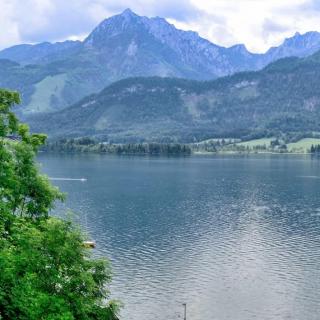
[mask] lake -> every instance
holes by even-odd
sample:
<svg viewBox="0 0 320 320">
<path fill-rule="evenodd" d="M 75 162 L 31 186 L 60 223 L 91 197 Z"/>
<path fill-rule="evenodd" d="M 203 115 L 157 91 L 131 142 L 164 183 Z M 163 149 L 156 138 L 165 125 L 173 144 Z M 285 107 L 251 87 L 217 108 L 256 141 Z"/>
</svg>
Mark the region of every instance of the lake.
<svg viewBox="0 0 320 320">
<path fill-rule="evenodd" d="M 279 155 L 160 157 L 134 157 L 98 155 L 64 155 L 40 154 L 39 159 L 42 171 L 55 178 L 87 179 L 86 181 L 70 180 L 52 180 L 69 196 L 66 204 L 57 208 L 58 215 L 70 207 L 75 213 L 75 219 L 80 222 L 97 244 L 95 255 L 108 257 L 112 262 L 113 274 L 112 297 L 119 298 L 125 305 L 121 314 L 123 320 L 183 319 L 183 303 L 187 303 L 187 319 L 198 320 L 285 320 L 318 320 L 320 316 L 320 160 L 309 156 Z"/>
</svg>

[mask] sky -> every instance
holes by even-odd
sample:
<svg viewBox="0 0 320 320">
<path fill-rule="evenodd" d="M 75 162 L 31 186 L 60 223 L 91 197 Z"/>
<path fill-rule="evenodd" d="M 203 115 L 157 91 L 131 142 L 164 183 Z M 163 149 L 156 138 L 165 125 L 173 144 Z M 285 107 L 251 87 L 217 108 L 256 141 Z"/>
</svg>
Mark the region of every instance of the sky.
<svg viewBox="0 0 320 320">
<path fill-rule="evenodd" d="M 180 29 L 197 31 L 199 35 L 219 45 L 228 47 L 242 42 L 251 52 L 265 52 L 268 48 L 281 44 L 286 37 L 292 36 L 297 32 L 320 31 L 320 0 L 0 0 L 0 49 L 23 43 L 36 43 L 46 41 L 54 42 L 69 39 L 83 39 L 101 21 L 130 7 L 137 14 L 151 17 L 156 16 L 163 17 Z"/>
</svg>

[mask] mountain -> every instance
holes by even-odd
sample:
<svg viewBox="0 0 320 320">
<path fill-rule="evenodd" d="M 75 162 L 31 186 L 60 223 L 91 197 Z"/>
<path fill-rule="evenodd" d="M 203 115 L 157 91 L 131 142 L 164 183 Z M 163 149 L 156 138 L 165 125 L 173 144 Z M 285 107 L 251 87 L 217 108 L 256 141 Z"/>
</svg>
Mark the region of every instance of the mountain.
<svg viewBox="0 0 320 320">
<path fill-rule="evenodd" d="M 10 70 L 6 69 L 5 74 L 0 75 L 0 86 L 15 89 L 23 88 L 23 107 L 21 111 L 25 113 L 46 112 L 62 109 L 91 93 L 99 91 L 109 84 L 120 79 L 135 76 L 151 76 L 178 77 L 196 79 L 211 79 L 243 69 L 251 68 L 247 63 L 251 55 L 246 49 L 239 50 L 235 47 L 230 49 L 217 46 L 200 37 L 194 32 L 189 32 L 178 30 L 162 18 L 152 18 L 140 17 L 128 9 L 124 12 L 108 19 L 99 24 L 83 42 L 44 43 L 36 45 L 22 45 L 13 47 L 0 52 L 0 58 L 12 60 L 20 64 L 19 69 L 23 72 L 28 68 L 28 64 L 36 64 L 41 72 L 33 75 L 28 84 L 22 82 L 16 71 L 17 65 L 13 68 L 9 87 L 7 79 Z M 242 61 L 242 68 L 237 67 L 238 59 Z"/>
<path fill-rule="evenodd" d="M 320 47 L 320 35 L 316 32 L 311 32 L 304 35 L 296 34 L 293 38 L 287 39 L 280 47 L 272 48 L 264 54 L 254 54 L 249 52 L 244 45 L 237 45 L 227 48 L 216 45 L 200 37 L 196 32 L 178 30 L 164 19 L 158 17 L 152 18 L 142 17 L 128 9 L 120 14 L 107 19 L 100 23 L 88 36 L 84 41 L 69 41 L 57 43 L 44 43 L 33 45 L 20 45 L 0 51 L 0 66 L 5 63 L 6 69 L 0 72 L 0 87 L 6 87 L 12 89 L 22 89 L 23 107 L 19 112 L 26 113 L 50 112 L 63 109 L 89 94 L 98 92 L 111 83 L 129 77 L 151 76 L 172 77 L 200 80 L 208 80 L 242 71 L 261 69 L 269 63 L 286 56 L 296 56 L 303 57 L 313 53 Z M 11 70 L 7 63 L 7 59 L 12 60 L 20 65 L 13 64 Z M 32 69 L 28 81 L 24 81 L 26 74 Z"/>
<path fill-rule="evenodd" d="M 267 64 L 278 59 L 291 56 L 301 57 L 305 57 L 310 55 L 320 50 L 320 32 L 308 32 L 303 35 L 297 32 L 293 37 L 285 39 L 282 45 L 278 47 L 273 47 L 268 50 L 265 55 L 265 59 L 263 59 L 263 64 Z"/>
<path fill-rule="evenodd" d="M 52 138 L 63 137 L 95 136 L 104 141 L 121 142 L 153 141 L 164 142 L 190 142 L 216 137 L 245 138 L 277 134 L 280 132 L 294 134 L 313 132 L 320 132 L 320 52 L 308 58 L 284 58 L 257 72 L 244 72 L 211 81 L 201 81 L 154 77 L 148 78 L 133 78 L 122 80 L 111 85 L 100 92 L 89 96 L 72 106 L 58 113 L 39 115 L 30 119 L 32 131 L 47 132 Z"/>
<path fill-rule="evenodd" d="M 36 64 L 70 57 L 72 52 L 77 58 L 85 52 L 99 57 L 99 62 L 104 63 L 117 79 L 130 76 L 148 75 L 171 76 L 191 77 L 200 79 L 216 77 L 236 72 L 247 68 L 246 64 L 254 55 L 250 54 L 243 45 L 231 47 L 230 49 L 218 46 L 202 38 L 196 32 L 178 30 L 164 19 L 157 17 L 153 18 L 141 17 L 134 13 L 130 9 L 126 9 L 123 13 L 104 20 L 93 31 L 82 43 L 78 41 L 69 41 L 51 44 L 47 42 L 34 45 L 19 45 L 0 51 L 0 59 L 9 59 L 22 64 Z M 236 59 L 241 59 L 240 66 Z"/>
<path fill-rule="evenodd" d="M 116 74 L 120 73 L 121 77 L 146 75 L 175 76 L 197 79 L 210 79 L 248 68 L 245 65 L 252 55 L 244 47 L 244 50 L 229 49 L 218 46 L 202 38 L 196 32 L 178 30 L 164 19 L 158 17 L 154 18 L 140 17 L 128 9 L 121 14 L 105 20 L 85 39 L 84 44 L 86 48 L 95 49 L 101 53 L 106 62 L 108 61 L 112 69 L 116 65 Z M 234 58 L 235 56 L 242 61 L 241 66 Z M 113 51 L 109 49 L 113 47 Z"/>
<path fill-rule="evenodd" d="M 77 50 L 81 48 L 81 41 L 67 41 L 54 43 L 45 42 L 33 45 L 27 44 L 17 45 L 0 51 L 0 59 L 8 59 L 19 63 L 24 65 L 31 64 L 36 64 L 49 62 L 62 59 L 72 54 L 76 54 Z"/>
</svg>

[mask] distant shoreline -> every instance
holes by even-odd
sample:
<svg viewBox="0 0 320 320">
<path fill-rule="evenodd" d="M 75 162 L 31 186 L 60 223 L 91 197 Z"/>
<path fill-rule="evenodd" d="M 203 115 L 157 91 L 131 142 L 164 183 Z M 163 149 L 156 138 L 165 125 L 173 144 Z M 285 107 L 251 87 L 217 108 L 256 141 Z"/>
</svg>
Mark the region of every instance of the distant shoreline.
<svg viewBox="0 0 320 320">
<path fill-rule="evenodd" d="M 309 153 L 295 152 L 240 152 L 232 151 L 207 152 L 203 151 L 199 152 L 199 151 L 188 153 L 138 153 L 140 152 L 132 153 L 122 153 L 108 152 L 86 151 L 69 151 L 47 150 L 41 150 L 40 153 L 45 154 L 68 154 L 72 155 L 79 154 L 93 154 L 106 155 L 129 156 L 189 156 L 187 157 L 195 156 L 193 157 L 202 156 L 227 155 L 240 155 L 244 156 L 259 155 L 287 155 L 298 156 L 296 155 L 304 156 L 308 155 L 312 156 L 313 154 Z"/>
<path fill-rule="evenodd" d="M 42 149 L 42 151 L 60 153 L 86 153 L 107 154 L 130 155 L 198 155 L 238 155 L 261 154 L 303 155 L 315 155 L 319 154 L 320 148 L 320 139 L 302 139 L 296 142 L 286 142 L 273 138 L 267 138 L 239 142 L 234 139 L 224 140 L 226 139 L 213 139 L 200 142 L 190 143 L 168 143 L 152 142 L 130 143 L 117 143 L 101 142 L 89 137 L 84 137 L 80 138 L 66 138 L 55 141 L 49 141 Z"/>
<path fill-rule="evenodd" d="M 246 152 L 228 151 L 209 152 L 201 151 L 193 152 L 192 155 L 212 155 L 216 154 L 227 155 L 250 155 L 263 154 L 282 155 L 312 155 L 311 153 L 303 152 L 267 152 L 269 151 L 263 152 Z"/>
</svg>

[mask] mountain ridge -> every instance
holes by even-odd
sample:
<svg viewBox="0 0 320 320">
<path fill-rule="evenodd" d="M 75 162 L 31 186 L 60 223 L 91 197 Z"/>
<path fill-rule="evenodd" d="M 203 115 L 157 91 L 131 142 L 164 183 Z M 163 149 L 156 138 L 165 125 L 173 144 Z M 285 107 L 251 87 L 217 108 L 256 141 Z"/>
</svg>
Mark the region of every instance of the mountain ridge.
<svg viewBox="0 0 320 320">
<path fill-rule="evenodd" d="M 18 89 L 22 91 L 23 106 L 20 110 L 21 113 L 27 113 L 50 112 L 63 109 L 84 97 L 92 93 L 98 92 L 111 83 L 128 77 L 151 76 L 174 77 L 201 80 L 208 80 L 248 70 L 258 70 L 264 67 L 269 63 L 288 55 L 307 56 L 320 49 L 320 34 L 316 32 L 310 32 L 304 35 L 297 34 L 293 37 L 284 41 L 283 45 L 269 50 L 264 54 L 254 54 L 249 52 L 244 45 L 240 44 L 227 48 L 214 44 L 199 36 L 196 32 L 180 30 L 160 17 L 151 18 L 140 16 L 128 9 L 122 13 L 106 19 L 99 24 L 83 41 L 68 41 L 54 44 L 44 43 L 33 45 L 21 45 L 6 49 L 0 52 L 0 57 L 18 62 L 19 66 L 6 67 L 0 71 L 0 86 L 12 89 Z M 0 68 L 4 62 L 0 59 Z"/>
<path fill-rule="evenodd" d="M 97 94 L 90 95 L 72 106 L 58 113 L 39 115 L 30 120 L 32 130 L 48 133 L 51 138 L 68 137 L 94 136 L 103 141 L 115 142 L 189 142 L 204 140 L 210 138 L 251 138 L 283 134 L 296 135 L 307 134 L 307 132 L 320 132 L 320 96 L 318 88 L 320 81 L 320 52 L 308 58 L 284 58 L 273 63 L 260 71 L 244 72 L 210 81 L 154 77 L 124 79 L 112 84 Z"/>
</svg>

